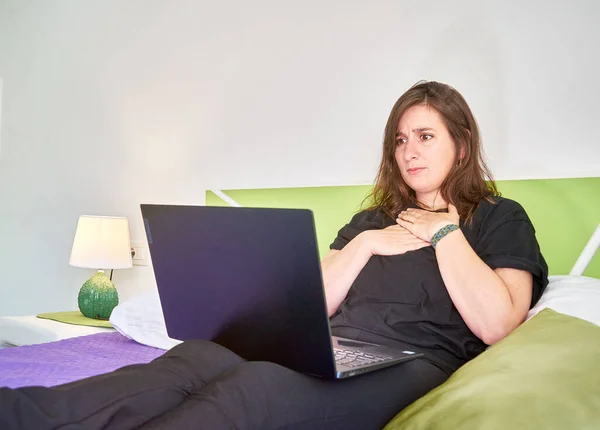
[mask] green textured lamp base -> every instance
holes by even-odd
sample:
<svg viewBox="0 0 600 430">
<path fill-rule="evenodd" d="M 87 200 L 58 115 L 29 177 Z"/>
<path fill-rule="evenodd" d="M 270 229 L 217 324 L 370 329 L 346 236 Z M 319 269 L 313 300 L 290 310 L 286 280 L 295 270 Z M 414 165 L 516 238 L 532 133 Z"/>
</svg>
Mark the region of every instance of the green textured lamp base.
<svg viewBox="0 0 600 430">
<path fill-rule="evenodd" d="M 84 283 L 79 292 L 78 299 L 78 303 L 79 309 L 83 315 L 89 318 L 105 320 L 109 319 L 113 309 L 118 305 L 119 300 L 117 291 L 114 285 L 103 271 L 99 271 Z"/>
</svg>

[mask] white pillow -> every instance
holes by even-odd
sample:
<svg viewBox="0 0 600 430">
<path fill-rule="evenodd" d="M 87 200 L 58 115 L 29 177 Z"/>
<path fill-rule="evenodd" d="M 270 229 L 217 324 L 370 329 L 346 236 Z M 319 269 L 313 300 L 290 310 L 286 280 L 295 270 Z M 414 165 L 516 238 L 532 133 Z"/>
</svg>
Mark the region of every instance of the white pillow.
<svg viewBox="0 0 600 430">
<path fill-rule="evenodd" d="M 551 276 L 549 279 L 549 284 L 538 302 L 528 313 L 527 318 L 528 320 L 545 308 L 550 308 L 558 312 L 589 321 L 600 326 L 600 279 L 582 276 Z"/>
<path fill-rule="evenodd" d="M 167 350 L 181 342 L 181 341 L 170 338 L 167 333 L 159 297 L 157 290 L 153 290 L 124 301 L 117 306 L 112 312 L 110 319 L 110 323 L 123 335 L 141 344 Z"/>
</svg>

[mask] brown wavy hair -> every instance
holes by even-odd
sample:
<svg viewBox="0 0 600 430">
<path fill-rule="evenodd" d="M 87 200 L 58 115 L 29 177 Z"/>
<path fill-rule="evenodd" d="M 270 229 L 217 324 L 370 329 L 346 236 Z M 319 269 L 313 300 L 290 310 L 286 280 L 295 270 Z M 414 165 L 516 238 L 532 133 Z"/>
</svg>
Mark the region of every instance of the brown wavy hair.
<svg viewBox="0 0 600 430">
<path fill-rule="evenodd" d="M 420 81 L 403 94 L 392 108 L 384 133 L 382 158 L 375 181 L 375 186 L 367 198 L 371 203 L 369 209 L 382 208 L 388 216 L 393 218 L 411 204 L 417 204 L 416 194 L 403 179 L 395 158 L 397 130 L 400 119 L 407 109 L 416 105 L 425 105 L 436 110 L 442 118 L 456 147 L 456 159 L 453 167 L 442 184 L 440 190 L 441 197 L 447 202 L 456 206 L 461 218 L 469 224 L 479 203 L 483 200 L 492 201 L 491 196 L 500 196 L 491 173 L 484 160 L 481 146 L 480 133 L 477 123 L 467 103 L 460 93 L 449 85 L 436 82 Z M 461 149 L 465 153 L 460 159 Z"/>
</svg>

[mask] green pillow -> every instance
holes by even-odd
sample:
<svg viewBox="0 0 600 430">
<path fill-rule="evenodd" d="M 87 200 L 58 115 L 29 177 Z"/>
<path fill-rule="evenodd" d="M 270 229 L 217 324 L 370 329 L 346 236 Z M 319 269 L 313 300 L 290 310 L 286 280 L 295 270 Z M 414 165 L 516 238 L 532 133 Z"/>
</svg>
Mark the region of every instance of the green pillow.
<svg viewBox="0 0 600 430">
<path fill-rule="evenodd" d="M 545 309 L 530 320 L 524 323 L 511 334 L 459 369 L 443 384 L 402 411 L 383 430 L 411 429 L 458 429 L 463 430 L 512 429 L 575 429 L 580 430 L 600 428 L 600 327 L 592 323 L 556 312 L 550 309 Z"/>
</svg>

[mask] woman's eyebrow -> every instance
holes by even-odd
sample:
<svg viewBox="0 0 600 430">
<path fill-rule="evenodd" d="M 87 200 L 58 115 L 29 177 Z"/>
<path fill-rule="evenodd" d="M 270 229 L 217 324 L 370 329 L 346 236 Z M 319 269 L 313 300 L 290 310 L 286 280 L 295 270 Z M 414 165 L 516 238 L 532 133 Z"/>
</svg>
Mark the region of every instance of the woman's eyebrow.
<svg viewBox="0 0 600 430">
<path fill-rule="evenodd" d="M 420 127 L 412 130 L 413 133 L 417 133 L 425 131 L 435 131 L 433 128 L 429 127 Z M 397 131 L 396 133 L 396 137 L 398 137 L 404 133 Z"/>
</svg>

